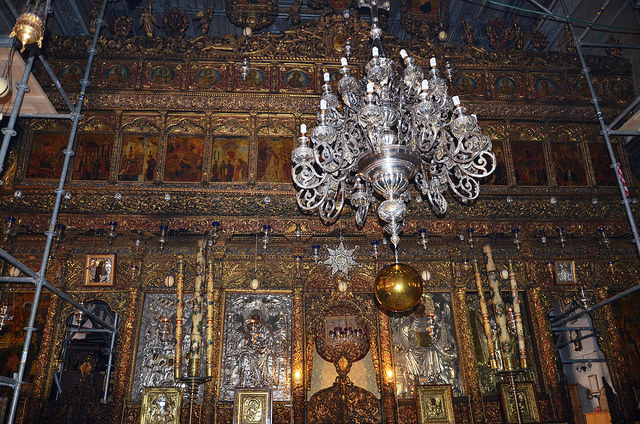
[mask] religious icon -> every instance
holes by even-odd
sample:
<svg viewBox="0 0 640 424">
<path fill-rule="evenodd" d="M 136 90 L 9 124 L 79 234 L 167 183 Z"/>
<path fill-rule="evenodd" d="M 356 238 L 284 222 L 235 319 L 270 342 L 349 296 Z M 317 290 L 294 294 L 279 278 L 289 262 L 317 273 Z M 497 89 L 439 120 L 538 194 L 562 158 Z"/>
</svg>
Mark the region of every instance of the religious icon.
<svg viewBox="0 0 640 424">
<path fill-rule="evenodd" d="M 453 409 L 453 398 L 451 386 L 446 384 L 430 384 L 426 385 L 417 385 L 416 388 L 417 393 L 416 398 L 418 409 L 419 424 L 429 424 L 433 423 L 444 424 L 451 424 L 455 423 L 455 419 Z"/>
<path fill-rule="evenodd" d="M 308 85 L 308 79 L 307 75 L 303 71 L 297 70 L 293 70 L 286 74 L 285 80 L 288 85 L 293 88 L 303 88 Z"/>
<path fill-rule="evenodd" d="M 182 392 L 181 388 L 175 387 L 145 387 L 141 411 L 141 424 L 178 424 L 180 421 L 180 409 L 182 397 Z"/>
<path fill-rule="evenodd" d="M 552 96 L 557 93 L 557 88 L 554 82 L 546 78 L 540 78 L 535 83 L 535 92 L 537 97 L 548 97 Z"/>
<path fill-rule="evenodd" d="M 462 76 L 456 79 L 455 85 L 458 91 L 463 94 L 471 94 L 477 89 L 477 85 L 474 79 L 468 76 Z"/>
<path fill-rule="evenodd" d="M 552 143 L 551 145 L 555 166 L 557 183 L 561 186 L 587 186 L 586 174 L 582 154 L 578 145 L 573 143 Z"/>
<path fill-rule="evenodd" d="M 257 69 L 250 69 L 249 73 L 245 81 L 246 85 L 254 88 L 259 86 L 263 83 L 265 78 L 263 72 Z"/>
<path fill-rule="evenodd" d="M 78 65 L 72 64 L 74 65 L 69 65 L 64 68 L 61 73 L 61 80 L 63 84 L 71 84 L 78 83 L 82 76 L 82 68 Z"/>
<path fill-rule="evenodd" d="M 534 382 L 516 382 L 515 396 L 514 396 L 511 383 L 502 382 L 498 384 L 499 393 L 503 411 L 504 422 L 509 424 L 514 423 L 536 423 L 540 422 L 540 414 L 535 386 Z"/>
<path fill-rule="evenodd" d="M 496 157 L 496 168 L 494 172 L 490 175 L 486 177 L 481 180 L 481 184 L 492 185 L 508 185 L 506 162 L 504 148 L 502 141 L 494 140 L 492 143 L 492 151 Z"/>
<path fill-rule="evenodd" d="M 38 132 L 33 134 L 31 149 L 27 165 L 26 174 L 26 178 L 51 179 L 57 179 L 60 175 L 64 159 L 63 150 L 67 147 L 69 134 L 60 132 Z"/>
<path fill-rule="evenodd" d="M 258 162 L 257 173 L 258 181 L 263 182 L 274 182 L 278 183 L 291 181 L 291 153 L 293 137 L 261 136 L 258 140 Z"/>
<path fill-rule="evenodd" d="M 106 134 L 81 134 L 75 158 L 73 176 L 73 180 L 107 180 L 109 176 L 109 172 L 111 160 L 111 154 L 113 142 L 113 136 Z"/>
<path fill-rule="evenodd" d="M 439 0 L 411 0 L 411 7 L 412 11 L 418 11 L 424 13 L 433 14 L 437 14 L 439 9 Z"/>
<path fill-rule="evenodd" d="M 575 267 L 574 261 L 568 260 L 559 260 L 554 262 L 555 267 L 556 281 L 557 284 L 567 284 L 571 285 L 576 284 Z"/>
<path fill-rule="evenodd" d="M 626 100 L 629 96 L 629 91 L 630 91 L 626 85 L 623 82 L 617 81 L 611 85 L 611 92 L 617 100 Z"/>
<path fill-rule="evenodd" d="M 517 183 L 521 185 L 547 185 L 547 178 L 546 167 L 542 143 L 538 142 L 514 141 L 511 145 L 515 174 Z"/>
<path fill-rule="evenodd" d="M 105 75 L 105 81 L 110 84 L 117 85 L 122 84 L 128 80 L 131 74 L 128 68 L 121 65 L 112 65 L 106 70 Z"/>
<path fill-rule="evenodd" d="M 0 376 L 12 378 L 19 368 L 25 334 L 24 328 L 28 325 L 33 303 L 33 292 L 11 292 L 11 296 L 6 295 L 5 300 L 9 300 L 12 306 L 11 311 L 13 315 L 13 319 L 8 321 L 0 336 Z M 36 372 L 37 362 L 34 363 L 41 344 L 42 332 L 34 332 L 29 354 L 27 360 L 27 366 L 24 376 L 24 382 L 31 382 Z M 40 300 L 36 317 L 36 327 L 41 329 L 44 324 L 50 300 L 50 295 L 44 291 Z"/>
<path fill-rule="evenodd" d="M 86 258 L 85 281 L 85 286 L 114 286 L 115 268 L 115 254 L 89 254 Z"/>
<path fill-rule="evenodd" d="M 173 80 L 175 76 L 174 71 L 169 68 L 165 66 L 161 66 L 154 68 L 150 75 L 150 79 L 152 83 L 156 84 L 165 85 L 169 83 Z"/>
<path fill-rule="evenodd" d="M 249 176 L 248 153 L 249 140 L 247 136 L 226 136 L 224 137 L 214 137 L 214 141 L 212 154 L 213 160 L 211 170 L 211 181 L 228 182 L 246 182 Z"/>
<path fill-rule="evenodd" d="M 589 148 L 597 184 L 604 186 L 614 186 L 617 184 L 614 170 L 610 167 L 611 163 L 608 159 L 609 154 L 605 144 L 597 144 L 593 143 L 589 144 Z"/>
<path fill-rule="evenodd" d="M 220 80 L 220 74 L 217 69 L 207 67 L 200 70 L 197 74 L 195 79 L 198 86 L 203 87 L 211 87 L 217 84 Z"/>
<path fill-rule="evenodd" d="M 503 95 L 513 95 L 516 91 L 516 85 L 513 79 L 504 76 L 497 79 L 495 83 L 495 86 L 499 93 Z"/>
<path fill-rule="evenodd" d="M 204 146 L 204 140 L 203 136 L 181 136 L 170 136 L 167 141 L 167 148 L 164 179 L 169 182 L 199 182 L 202 178 L 202 165 Z"/>
<path fill-rule="evenodd" d="M 139 134 L 125 134 L 123 138 L 122 150 L 120 160 L 120 166 L 118 176 L 119 181 L 154 181 L 156 169 L 158 148 L 158 137 Z"/>
<path fill-rule="evenodd" d="M 234 410 L 234 415 L 233 424 L 271 424 L 272 420 L 271 390 L 268 388 L 240 388 L 235 391 Z"/>
</svg>

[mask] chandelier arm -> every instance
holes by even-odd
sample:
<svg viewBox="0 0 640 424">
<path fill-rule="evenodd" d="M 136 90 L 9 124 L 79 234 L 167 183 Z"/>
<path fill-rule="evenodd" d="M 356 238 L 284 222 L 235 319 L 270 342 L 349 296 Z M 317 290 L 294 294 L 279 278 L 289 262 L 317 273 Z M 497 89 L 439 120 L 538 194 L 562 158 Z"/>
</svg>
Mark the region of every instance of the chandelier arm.
<svg viewBox="0 0 640 424">
<path fill-rule="evenodd" d="M 331 224 L 337 221 L 343 208 L 344 204 L 344 187 L 341 183 L 339 189 L 334 192 L 334 196 L 327 196 L 319 208 L 319 215 L 322 221 L 327 224 Z"/>
<path fill-rule="evenodd" d="M 455 195 L 459 197 L 461 200 L 466 201 L 474 200 L 478 197 L 480 189 L 480 185 L 478 181 L 471 177 L 465 175 L 461 175 L 457 180 L 457 182 L 452 179 L 450 173 L 446 175 L 449 187 Z"/>
<path fill-rule="evenodd" d="M 296 185 L 302 189 L 307 190 L 313 189 L 323 184 L 327 178 L 327 174 L 319 174 L 315 169 L 312 163 L 308 162 L 304 162 L 293 165 L 292 177 Z"/>
<path fill-rule="evenodd" d="M 489 176 L 495 171 L 497 164 L 494 152 L 486 151 L 480 153 L 474 160 L 474 161 L 465 166 L 460 167 L 461 172 L 471 177 L 478 178 L 483 178 Z M 487 170 L 487 165 L 490 167 Z"/>
<path fill-rule="evenodd" d="M 309 211 L 313 211 L 317 209 L 324 203 L 326 199 L 326 195 L 327 191 L 325 190 L 318 191 L 317 189 L 309 190 L 304 189 L 297 192 L 297 202 L 301 209 Z"/>
</svg>

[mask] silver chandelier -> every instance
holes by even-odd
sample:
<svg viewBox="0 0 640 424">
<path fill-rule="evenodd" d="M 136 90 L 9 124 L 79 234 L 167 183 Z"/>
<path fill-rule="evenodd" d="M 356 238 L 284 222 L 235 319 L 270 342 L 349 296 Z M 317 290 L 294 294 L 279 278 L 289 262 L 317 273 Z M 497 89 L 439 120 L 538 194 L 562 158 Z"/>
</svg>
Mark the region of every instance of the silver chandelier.
<svg viewBox="0 0 640 424">
<path fill-rule="evenodd" d="M 464 203 L 474 200 L 479 194 L 479 179 L 491 175 L 496 165 L 490 138 L 481 132 L 475 115 L 467 115 L 457 96 L 448 96 L 446 81 L 438 76 L 435 57 L 430 60 L 431 70 L 427 79 L 421 67 L 417 66 L 403 49 L 400 53 L 405 65 L 402 75 L 396 72 L 396 64 L 381 53 L 381 31 L 377 25 L 377 18 L 373 16 L 371 34 L 373 41 L 372 58 L 365 67 L 365 77 L 360 81 L 350 75 L 350 68 L 346 58 L 342 58 L 341 78 L 338 83 L 340 99 L 330 91 L 329 75 L 325 74 L 317 124 L 308 137 L 303 123 L 298 145 L 292 152 L 292 176 L 297 189 L 297 202 L 303 210 L 318 211 L 323 222 L 331 223 L 337 220 L 346 200 L 356 211 L 356 224 L 360 227 L 364 225 L 370 205 L 375 202 L 374 192 L 385 199 L 377 206 L 378 215 L 386 224 L 383 228 L 390 234 L 390 240 L 396 247 L 406 214 L 406 203 L 411 197 L 407 190 L 411 181 L 428 200 L 435 214 L 444 215 L 448 205 L 443 193 L 448 188 Z M 377 8 L 372 7 L 372 14 L 377 15 Z"/>
</svg>

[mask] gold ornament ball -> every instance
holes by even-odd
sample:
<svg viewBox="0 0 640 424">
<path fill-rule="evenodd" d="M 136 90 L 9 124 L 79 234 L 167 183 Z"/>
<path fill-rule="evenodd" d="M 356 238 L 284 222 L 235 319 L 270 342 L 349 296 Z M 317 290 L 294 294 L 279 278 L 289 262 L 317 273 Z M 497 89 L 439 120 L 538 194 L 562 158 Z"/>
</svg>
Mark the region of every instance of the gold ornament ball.
<svg viewBox="0 0 640 424">
<path fill-rule="evenodd" d="M 399 312 L 411 309 L 420 301 L 423 289 L 421 276 L 411 267 L 405 264 L 393 264 L 387 266 L 381 270 L 376 278 L 375 285 L 375 294 L 378 301 L 386 308 L 395 312 Z"/>
</svg>

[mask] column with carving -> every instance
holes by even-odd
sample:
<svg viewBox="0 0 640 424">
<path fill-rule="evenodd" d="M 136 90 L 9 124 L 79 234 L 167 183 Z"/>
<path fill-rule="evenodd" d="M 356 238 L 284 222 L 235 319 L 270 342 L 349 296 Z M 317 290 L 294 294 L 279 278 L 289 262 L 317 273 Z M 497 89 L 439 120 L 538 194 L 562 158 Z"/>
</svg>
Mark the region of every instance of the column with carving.
<svg viewBox="0 0 640 424">
<path fill-rule="evenodd" d="M 292 314 L 291 318 L 292 332 L 292 411 L 293 422 L 300 423 L 305 422 L 305 380 L 311 376 L 305 375 L 304 346 L 304 330 L 305 326 L 304 313 L 304 306 L 302 268 L 302 255 L 304 255 L 304 247 L 298 237 L 294 243 L 292 251 L 294 255 L 294 269 L 292 307 Z"/>
<path fill-rule="evenodd" d="M 617 393 L 622 405 L 632 406 L 637 405 L 636 401 L 631 390 L 624 389 L 632 387 L 632 383 L 629 379 L 629 374 L 625 360 L 625 356 L 621 350 L 622 343 L 616 323 L 612 308 L 612 303 L 600 308 L 593 313 L 593 322 L 598 335 L 598 342 L 605 356 L 611 377 L 613 381 L 608 381 Z M 596 287 L 594 290 L 596 304 L 609 298 L 608 287 Z M 629 407 L 624 413 L 628 416 L 633 413 L 633 409 Z M 598 383 L 603 384 L 600 380 Z"/>
<path fill-rule="evenodd" d="M 59 306 L 63 301 L 57 296 L 51 296 L 51 298 L 47 312 L 46 319 L 42 334 L 38 356 L 34 364 L 46 364 L 48 366 L 36 367 L 37 371 L 34 379 L 31 393 L 29 395 L 27 411 L 27 422 L 35 422 L 35 418 L 41 413 L 42 403 L 46 400 L 41 398 L 43 394 L 48 375 L 54 373 L 58 366 L 58 362 L 50 358 L 57 358 L 57 354 L 52 352 L 53 346 L 53 339 L 55 335 L 57 326 L 65 325 L 57 317 Z"/>
<path fill-rule="evenodd" d="M 552 335 L 550 324 L 542 303 L 540 287 L 532 287 L 527 290 L 527 294 L 529 310 L 529 316 L 532 317 L 532 325 L 536 344 L 538 347 L 538 358 L 540 363 L 545 387 L 541 387 L 540 390 L 545 391 L 550 395 L 553 408 L 559 416 L 565 416 L 565 408 L 560 393 L 557 364 L 556 365 L 554 348 L 551 343 Z"/>
<path fill-rule="evenodd" d="M 473 342 L 473 338 L 469 318 L 469 312 L 467 304 L 467 300 L 466 287 L 461 277 L 461 273 L 460 266 L 456 263 L 454 271 L 455 281 L 454 295 L 452 298 L 452 307 L 454 312 L 456 329 L 458 336 L 460 357 L 459 358 L 465 391 L 469 395 L 472 414 L 472 422 L 485 422 L 484 412 L 479 380 L 478 370 L 475 365 L 477 362 L 474 354 L 475 350 Z"/>
<path fill-rule="evenodd" d="M 392 373 L 390 379 L 387 375 L 387 370 L 394 370 L 392 355 L 392 344 L 390 322 L 389 317 L 382 308 L 379 308 L 379 329 L 380 351 L 380 369 L 382 385 L 382 397 L 384 409 L 384 421 L 389 424 L 393 424 L 397 423 L 397 418 L 396 414 L 397 408 L 397 401 L 395 397 L 395 380 Z"/>
<path fill-rule="evenodd" d="M 125 400 L 127 383 L 129 372 L 134 370 L 132 366 L 134 362 L 133 356 L 134 342 L 133 338 L 136 333 L 136 310 L 143 294 L 137 289 L 130 288 L 128 294 L 126 316 L 123 321 L 118 327 L 118 354 L 115 375 L 115 383 L 113 389 L 113 401 L 111 411 L 113 411 L 111 418 L 111 423 L 119 423 L 121 418 L 120 413 L 123 409 L 123 404 Z"/>
<path fill-rule="evenodd" d="M 214 328 L 211 334 L 211 338 L 207 337 L 207 356 L 208 366 L 211 370 L 211 374 L 206 375 L 212 378 L 209 382 L 205 383 L 205 392 L 203 401 L 204 405 L 202 416 L 203 422 L 214 422 L 215 417 L 216 391 L 219 366 L 219 357 L 221 350 L 220 336 L 222 329 L 221 302 L 222 290 L 223 260 L 226 251 L 224 247 L 215 245 L 211 249 L 208 256 L 211 275 L 207 277 L 213 279 L 213 285 L 212 300 L 207 299 L 209 304 L 207 310 L 212 312 L 211 319 Z"/>
</svg>

